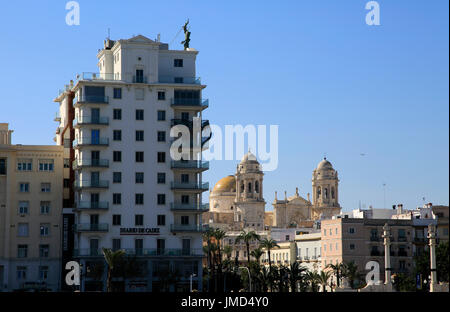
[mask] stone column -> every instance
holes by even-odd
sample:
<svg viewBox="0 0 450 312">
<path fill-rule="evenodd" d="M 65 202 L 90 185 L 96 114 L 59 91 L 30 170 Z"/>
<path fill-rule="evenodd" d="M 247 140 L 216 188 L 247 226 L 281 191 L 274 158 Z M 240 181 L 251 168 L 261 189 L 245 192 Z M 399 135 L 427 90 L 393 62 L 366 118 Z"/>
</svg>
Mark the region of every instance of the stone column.
<svg viewBox="0 0 450 312">
<path fill-rule="evenodd" d="M 385 252 L 385 284 L 392 284 L 391 277 L 391 273 L 390 252 L 390 228 L 387 223 L 383 226 L 383 233 Z"/>
<path fill-rule="evenodd" d="M 429 226 L 428 224 L 428 235 L 430 250 L 430 263 L 431 267 L 430 268 L 431 272 L 430 291 L 430 292 L 434 292 L 437 284 L 436 260 L 436 228 L 434 224 L 430 224 Z"/>
</svg>

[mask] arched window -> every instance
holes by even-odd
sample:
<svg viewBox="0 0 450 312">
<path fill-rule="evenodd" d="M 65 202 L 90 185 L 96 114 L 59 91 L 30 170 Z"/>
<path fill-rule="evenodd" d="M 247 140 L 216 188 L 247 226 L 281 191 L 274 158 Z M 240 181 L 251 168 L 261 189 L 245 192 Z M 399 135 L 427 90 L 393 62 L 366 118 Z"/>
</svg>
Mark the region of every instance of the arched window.
<svg viewBox="0 0 450 312">
<path fill-rule="evenodd" d="M 241 193 L 244 192 L 244 184 L 242 181 L 240 184 L 240 189 Z"/>
<path fill-rule="evenodd" d="M 326 187 L 324 190 L 324 198 L 327 199 L 328 197 L 328 190 Z"/>
<path fill-rule="evenodd" d="M 259 193 L 259 183 L 257 180 L 255 183 L 255 192 L 258 193 Z"/>
<path fill-rule="evenodd" d="M 252 185 L 250 181 L 248 184 L 248 192 L 251 193 L 252 191 Z"/>
<path fill-rule="evenodd" d="M 331 190 L 331 195 L 332 199 L 335 199 L 335 194 L 334 187 L 332 187 Z"/>
<path fill-rule="evenodd" d="M 321 196 L 321 187 L 319 186 L 317 190 L 317 197 L 320 198 Z"/>
</svg>

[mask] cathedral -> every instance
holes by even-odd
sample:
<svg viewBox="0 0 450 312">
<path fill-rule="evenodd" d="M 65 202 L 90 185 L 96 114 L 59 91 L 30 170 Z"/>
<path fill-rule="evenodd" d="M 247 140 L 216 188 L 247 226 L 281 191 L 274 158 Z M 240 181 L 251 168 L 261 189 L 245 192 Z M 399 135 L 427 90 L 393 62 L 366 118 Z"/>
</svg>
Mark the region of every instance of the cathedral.
<svg viewBox="0 0 450 312">
<path fill-rule="evenodd" d="M 263 173 L 260 165 L 253 154 L 249 152 L 243 158 L 237 167 L 235 175 L 230 175 L 219 180 L 209 194 L 210 210 L 203 214 L 203 222 L 227 231 L 238 231 L 246 229 L 261 231 L 269 227 L 280 228 L 305 227 L 311 227 L 315 221 L 330 218 L 334 215 L 340 214 L 341 210 L 338 199 L 338 174 L 329 161 L 325 158 L 319 163 L 312 176 L 312 201 L 308 192 L 306 199 L 300 196 L 298 188 L 293 196 L 287 197 L 286 191 L 283 199 L 277 199 L 278 195 L 275 191 L 275 199 L 273 203 L 273 211 L 265 212 L 265 201 L 263 195 Z"/>
</svg>

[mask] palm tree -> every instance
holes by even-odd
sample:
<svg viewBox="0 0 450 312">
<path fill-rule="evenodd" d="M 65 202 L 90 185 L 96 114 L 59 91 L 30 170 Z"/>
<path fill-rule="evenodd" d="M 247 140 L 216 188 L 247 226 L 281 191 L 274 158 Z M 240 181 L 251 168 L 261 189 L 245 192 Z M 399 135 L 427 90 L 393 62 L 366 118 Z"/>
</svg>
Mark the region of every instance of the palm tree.
<svg viewBox="0 0 450 312">
<path fill-rule="evenodd" d="M 311 289 L 312 292 L 316 292 L 318 291 L 317 287 L 320 282 L 320 275 L 315 271 L 308 271 L 306 274 L 306 281 L 310 283 Z"/>
<path fill-rule="evenodd" d="M 222 263 L 221 246 L 221 242 L 224 237 L 225 239 L 226 233 L 226 232 L 221 229 L 217 228 L 218 229 L 215 229 L 213 233 L 213 237 L 216 239 L 218 248 L 219 264 L 220 267 Z"/>
<path fill-rule="evenodd" d="M 289 275 L 289 279 L 290 287 L 292 292 L 296 292 L 298 282 L 303 280 L 305 272 L 308 270 L 304 267 L 298 264 L 300 263 L 297 262 L 293 262 L 288 269 Z"/>
<path fill-rule="evenodd" d="M 328 285 L 328 281 L 331 275 L 332 274 L 328 271 L 321 271 L 319 275 L 319 283 L 322 287 L 323 288 L 323 292 L 326 292 L 326 286 Z"/>
<path fill-rule="evenodd" d="M 261 241 L 260 246 L 261 247 L 266 249 L 268 253 L 269 267 L 270 272 L 272 270 L 271 261 L 271 252 L 270 254 L 271 249 L 277 248 L 281 248 L 280 247 L 276 242 L 275 240 L 266 238 Z"/>
<path fill-rule="evenodd" d="M 244 241 L 246 245 L 247 254 L 248 262 L 247 266 L 249 266 L 250 262 L 250 242 L 254 240 L 260 241 L 260 237 L 255 231 L 251 231 L 247 232 L 243 230 L 237 238 L 236 237 L 235 243 L 239 243 L 240 241 Z"/>
<path fill-rule="evenodd" d="M 359 278 L 360 274 L 359 274 L 357 265 L 352 261 L 353 262 L 346 263 L 344 267 L 343 274 L 343 276 L 347 278 L 349 282 L 351 288 L 355 288 L 354 287 L 355 280 Z"/>
<path fill-rule="evenodd" d="M 253 256 L 256 260 L 257 264 L 258 263 L 259 265 L 260 259 L 263 254 L 264 253 L 260 247 L 256 249 L 251 252 L 251 256 Z"/>
<path fill-rule="evenodd" d="M 226 255 L 228 260 L 232 259 L 231 258 L 231 256 L 233 249 L 233 247 L 229 245 L 227 245 L 223 247 L 223 251 L 225 255 Z"/>
<path fill-rule="evenodd" d="M 330 263 L 325 267 L 332 269 L 333 273 L 336 277 L 337 283 L 336 281 L 336 286 L 339 287 L 340 287 L 340 281 L 342 276 L 342 272 L 345 270 L 345 266 L 343 263 L 335 264 L 335 265 Z"/>
<path fill-rule="evenodd" d="M 209 228 L 202 234 L 204 241 L 208 242 L 207 243 L 207 257 L 208 269 L 211 269 L 212 264 L 212 260 L 210 252 L 211 250 L 210 246 L 211 244 L 211 238 L 212 238 L 214 234 L 214 230 L 213 228 Z M 205 252 L 205 249 L 204 250 Z"/>
<path fill-rule="evenodd" d="M 103 248 L 102 247 L 102 251 L 106 262 L 108 267 L 107 276 L 107 290 L 108 292 L 112 292 L 112 272 L 117 264 L 118 264 L 126 252 L 122 250 L 112 251 L 111 249 Z"/>
</svg>

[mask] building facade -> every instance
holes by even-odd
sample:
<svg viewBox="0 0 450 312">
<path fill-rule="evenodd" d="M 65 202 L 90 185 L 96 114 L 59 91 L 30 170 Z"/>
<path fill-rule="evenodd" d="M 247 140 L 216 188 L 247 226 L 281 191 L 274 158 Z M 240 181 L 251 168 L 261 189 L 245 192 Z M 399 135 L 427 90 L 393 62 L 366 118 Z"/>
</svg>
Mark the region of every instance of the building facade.
<svg viewBox="0 0 450 312">
<path fill-rule="evenodd" d="M 11 130 L 8 130 L 8 124 L 0 124 L 0 291 L 9 291 L 29 289 L 43 289 L 55 291 L 59 290 L 61 285 L 61 228 L 63 193 L 63 147 L 57 146 L 11 145 Z"/>
<path fill-rule="evenodd" d="M 106 40 L 103 48 L 97 53 L 99 73 L 80 73 L 71 87 L 59 96 L 61 116 L 68 115 L 67 124 L 60 124 L 60 128 L 73 128 L 73 133 L 56 139 L 60 143 L 69 138 L 69 153 L 72 164 L 75 221 L 73 257 L 82 263 L 85 275 L 82 281 L 82 290 L 105 290 L 105 270 L 101 248 L 121 249 L 126 251 L 127 259 L 134 259 L 140 269 L 129 276 L 115 276 L 114 287 L 120 290 L 137 291 L 188 290 L 191 274 L 196 289 L 201 288 L 202 233 L 203 229 L 201 215 L 209 207 L 202 203 L 202 192 L 208 190 L 208 183 L 202 182 L 202 172 L 208 169 L 208 163 L 201 160 L 201 152 L 210 136 L 204 135 L 198 147 L 191 144 L 181 159 L 171 159 L 171 147 L 176 139 L 171 137 L 171 129 L 176 126 L 186 129 L 191 136 L 198 119 L 201 133 L 208 132 L 209 122 L 202 119 L 202 111 L 208 107 L 208 101 L 200 97 L 205 87 L 196 76 L 195 63 L 198 52 L 194 49 L 178 50 L 169 50 L 168 45 L 139 35 L 129 39 L 116 41 Z M 179 282 L 168 289 L 163 289 L 164 279 L 171 274 L 179 276 Z M 73 121 L 70 115 L 73 110 Z"/>
</svg>

